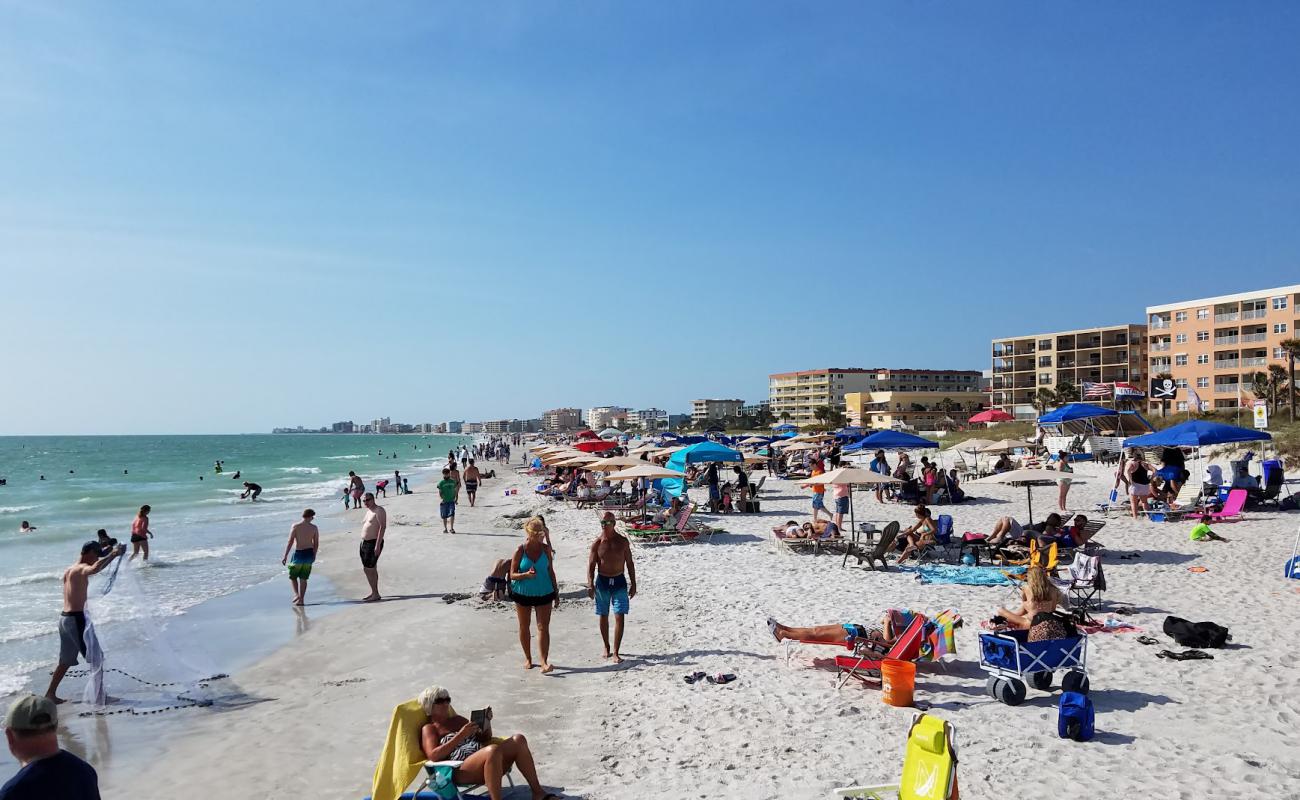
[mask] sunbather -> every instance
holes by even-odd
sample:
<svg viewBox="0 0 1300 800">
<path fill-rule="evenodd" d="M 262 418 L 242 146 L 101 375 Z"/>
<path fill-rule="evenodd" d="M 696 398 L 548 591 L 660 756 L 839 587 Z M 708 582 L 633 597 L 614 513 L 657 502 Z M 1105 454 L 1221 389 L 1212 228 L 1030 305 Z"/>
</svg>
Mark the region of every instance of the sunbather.
<svg viewBox="0 0 1300 800">
<path fill-rule="evenodd" d="M 1030 631 L 1029 641 L 1037 641 L 1065 636 L 1063 624 L 1051 613 L 1066 603 L 1063 595 L 1051 583 L 1045 570 L 1037 566 L 1031 566 L 1027 571 L 1026 580 L 1021 589 L 1022 604 L 1015 611 L 1000 607 L 996 613 L 1011 628 Z"/>
<path fill-rule="evenodd" d="M 1057 543 L 1062 547 L 1073 548 L 1085 546 L 1096 533 L 1086 531 L 1088 520 L 1083 514 L 1077 514 L 1073 519 L 1071 525 L 1063 529 Z"/>
<path fill-rule="evenodd" d="M 449 692 L 440 686 L 431 686 L 420 693 L 418 700 L 430 720 L 421 728 L 421 745 L 425 758 L 431 761 L 463 761 L 453 772 L 453 782 L 460 784 L 483 784 L 492 800 L 500 800 L 502 777 L 516 766 L 529 785 L 533 800 L 560 799 L 558 795 L 546 792 L 539 781 L 533 756 L 526 738 L 520 733 L 498 741 L 491 741 L 490 726 L 486 732 L 454 711 Z"/>
<path fill-rule="evenodd" d="M 924 505 L 917 505 L 913 511 L 917 519 L 915 524 L 900 533 L 898 539 L 906 541 L 906 545 L 898 560 L 902 561 L 925 546 L 934 544 L 937 528 L 932 517 L 932 511 Z"/>
<path fill-rule="evenodd" d="M 1027 540 L 1023 526 L 1013 517 L 1007 516 L 998 519 L 986 540 L 986 544 L 997 546 L 1010 543 L 1022 543 Z"/>
<path fill-rule="evenodd" d="M 668 508 L 662 509 L 655 514 L 653 518 L 653 522 L 662 527 L 667 527 L 680 517 L 682 509 L 682 502 L 680 497 L 673 497 Z"/>
<path fill-rule="evenodd" d="M 767 618 L 768 629 L 778 643 L 786 640 L 835 644 L 866 642 L 872 648 L 885 653 L 906 627 L 906 617 L 898 610 L 892 609 L 885 612 L 880 621 L 879 627 L 867 626 L 851 623 L 805 627 L 793 627 L 780 624 L 773 618 Z"/>
</svg>

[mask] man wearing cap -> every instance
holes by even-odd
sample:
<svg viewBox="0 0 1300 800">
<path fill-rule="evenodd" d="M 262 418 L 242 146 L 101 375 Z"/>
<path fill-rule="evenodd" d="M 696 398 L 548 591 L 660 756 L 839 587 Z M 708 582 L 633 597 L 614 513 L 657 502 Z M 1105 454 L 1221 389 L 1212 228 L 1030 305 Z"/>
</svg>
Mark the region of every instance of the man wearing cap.
<svg viewBox="0 0 1300 800">
<path fill-rule="evenodd" d="M 100 800 L 96 772 L 89 764 L 59 747 L 57 736 L 57 707 L 50 699 L 28 694 L 17 699 L 9 708 L 4 720 L 5 733 L 9 750 L 23 767 L 0 788 L 0 800 Z"/>
<path fill-rule="evenodd" d="M 45 696 L 55 703 L 64 702 L 56 696 L 57 689 L 67 670 L 78 663 L 78 656 L 86 656 L 86 645 L 84 637 L 87 624 L 85 612 L 89 578 L 102 570 L 112 561 L 124 553 L 126 545 L 120 545 L 102 556 L 102 545 L 97 541 L 88 541 L 82 547 L 78 561 L 68 568 L 63 575 L 63 609 L 59 624 L 60 650 L 58 662 Z"/>
</svg>

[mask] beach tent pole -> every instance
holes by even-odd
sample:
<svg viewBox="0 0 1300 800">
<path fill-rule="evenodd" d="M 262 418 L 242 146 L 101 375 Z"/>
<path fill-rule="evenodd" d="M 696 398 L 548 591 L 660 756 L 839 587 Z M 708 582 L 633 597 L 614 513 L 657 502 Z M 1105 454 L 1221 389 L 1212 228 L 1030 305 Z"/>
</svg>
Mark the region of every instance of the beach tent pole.
<svg viewBox="0 0 1300 800">
<path fill-rule="evenodd" d="M 1027 483 L 1026 485 L 1028 509 L 1029 524 L 1033 525 L 1032 502 L 1032 483 Z"/>
</svg>

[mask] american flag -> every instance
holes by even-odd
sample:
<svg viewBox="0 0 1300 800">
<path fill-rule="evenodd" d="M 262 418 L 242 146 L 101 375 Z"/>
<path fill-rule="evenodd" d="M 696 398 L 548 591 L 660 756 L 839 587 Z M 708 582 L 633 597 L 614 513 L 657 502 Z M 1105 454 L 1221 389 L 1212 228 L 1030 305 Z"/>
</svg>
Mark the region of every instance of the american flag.
<svg viewBox="0 0 1300 800">
<path fill-rule="evenodd" d="M 1086 399 L 1093 398 L 1093 399 L 1110 397 L 1111 392 L 1111 388 L 1107 383 L 1085 382 L 1082 382 L 1082 397 Z"/>
</svg>

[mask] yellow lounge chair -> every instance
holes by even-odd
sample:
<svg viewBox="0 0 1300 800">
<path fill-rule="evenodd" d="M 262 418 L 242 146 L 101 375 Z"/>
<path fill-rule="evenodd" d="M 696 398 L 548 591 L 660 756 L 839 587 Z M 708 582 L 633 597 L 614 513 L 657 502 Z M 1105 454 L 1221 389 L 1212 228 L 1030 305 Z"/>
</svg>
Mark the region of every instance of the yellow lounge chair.
<svg viewBox="0 0 1300 800">
<path fill-rule="evenodd" d="M 952 725 L 938 718 L 919 712 L 914 718 L 908 735 L 900 783 L 891 785 L 845 787 L 834 790 L 835 797 L 859 800 L 957 800 L 958 793 L 956 769 L 957 758 Z"/>
</svg>

